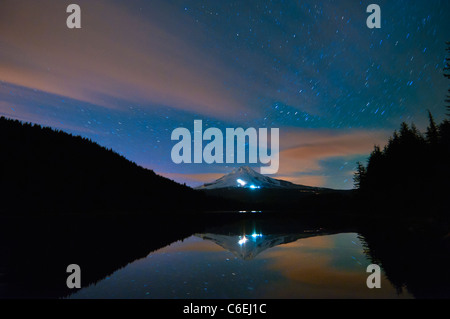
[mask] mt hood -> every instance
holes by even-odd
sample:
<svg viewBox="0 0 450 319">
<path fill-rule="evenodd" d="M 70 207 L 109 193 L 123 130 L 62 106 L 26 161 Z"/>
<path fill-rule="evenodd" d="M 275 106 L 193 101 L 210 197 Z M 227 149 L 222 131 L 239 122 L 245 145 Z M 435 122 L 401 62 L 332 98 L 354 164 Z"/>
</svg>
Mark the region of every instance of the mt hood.
<svg viewBox="0 0 450 319">
<path fill-rule="evenodd" d="M 202 190 L 228 188 L 239 188 L 258 189 L 262 188 L 291 189 L 295 189 L 316 190 L 319 188 L 294 184 L 290 182 L 269 177 L 258 173 L 248 166 L 243 166 L 220 178 L 213 182 L 205 184 L 196 188 Z"/>
</svg>

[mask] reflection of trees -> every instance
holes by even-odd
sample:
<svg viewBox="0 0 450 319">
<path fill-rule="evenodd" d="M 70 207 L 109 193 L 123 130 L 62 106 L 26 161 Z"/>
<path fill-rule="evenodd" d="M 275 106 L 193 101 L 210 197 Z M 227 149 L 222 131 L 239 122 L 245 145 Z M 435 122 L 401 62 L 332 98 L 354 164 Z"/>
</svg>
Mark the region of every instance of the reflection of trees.
<svg viewBox="0 0 450 319">
<path fill-rule="evenodd" d="M 336 232 L 359 232 L 368 258 L 383 268 L 388 279 L 397 289 L 399 293 L 405 288 L 417 298 L 450 298 L 450 240 L 448 222 L 436 222 L 432 223 L 396 221 L 386 218 L 379 222 L 369 221 L 365 218 L 341 215 L 336 216 L 285 214 L 263 214 L 253 215 L 212 213 L 207 215 L 196 215 L 181 213 L 177 215 L 162 215 L 157 218 L 139 215 L 106 216 L 102 215 L 89 217 L 61 216 L 10 218 L 2 217 L 0 221 L 0 269 L 7 275 L 0 277 L 0 282 L 7 282 L 6 291 L 0 292 L 0 297 L 64 297 L 71 293 L 65 286 L 67 275 L 66 266 L 75 262 L 82 267 L 82 287 L 96 282 L 137 259 L 147 256 L 150 252 L 187 237 L 195 233 L 207 233 L 232 235 L 249 234 L 254 231 L 265 235 L 294 234 L 307 237 Z"/>
<path fill-rule="evenodd" d="M 385 224 L 379 227 L 372 224 L 370 228 L 364 227 L 361 231 L 361 241 L 364 245 L 365 252 L 372 262 L 378 264 L 383 268 L 388 279 L 400 294 L 405 288 L 417 298 L 450 298 L 450 242 L 445 227 L 413 226 L 398 222 L 393 224 L 391 220 L 390 225 Z"/>
<path fill-rule="evenodd" d="M 257 218 L 238 214 L 223 214 L 215 213 L 203 215 L 180 213 L 176 215 L 162 213 L 155 216 L 134 215 L 126 214 L 87 216 L 64 215 L 60 216 L 51 215 L 45 216 L 0 217 L 0 271 L 5 273 L 0 279 L 0 284 L 6 283 L 6 289 L 0 290 L 0 298 L 47 298 L 64 297 L 73 292 L 66 287 L 66 268 L 69 264 L 76 263 L 82 268 L 82 287 L 95 283 L 137 259 L 143 258 L 153 251 L 161 248 L 175 241 L 184 239 L 195 233 L 216 232 L 219 228 L 228 233 L 229 229 L 235 231 L 237 225 L 239 231 L 251 231 L 255 229 L 266 234 L 286 232 L 296 232 L 300 229 L 316 229 L 317 223 L 299 221 L 298 216 L 290 218 L 284 215 L 284 219 L 262 216 Z"/>
<path fill-rule="evenodd" d="M 0 284 L 6 284 L 0 292 L 0 298 L 54 298 L 66 296 L 74 292 L 66 287 L 66 267 L 73 263 L 78 264 L 81 268 L 82 287 L 95 283 L 137 259 L 143 258 L 153 251 L 171 243 L 189 236 L 195 231 L 202 231 L 201 227 L 190 222 L 182 216 L 175 217 L 151 217 L 127 215 L 119 216 L 110 216 L 102 215 L 89 217 L 71 216 L 46 216 L 19 218 L 8 218 L 2 217 L 0 221 L 0 270 L 6 273 L 0 277 Z"/>
</svg>

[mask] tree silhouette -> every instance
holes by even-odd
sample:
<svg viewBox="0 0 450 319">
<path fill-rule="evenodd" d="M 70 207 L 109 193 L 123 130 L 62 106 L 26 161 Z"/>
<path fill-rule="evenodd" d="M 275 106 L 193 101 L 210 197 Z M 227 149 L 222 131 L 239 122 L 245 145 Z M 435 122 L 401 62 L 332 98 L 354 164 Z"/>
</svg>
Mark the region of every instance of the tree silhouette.
<svg viewBox="0 0 450 319">
<path fill-rule="evenodd" d="M 450 56 L 445 57 L 444 75 L 447 79 L 450 79 Z M 448 90 L 448 94 L 445 101 L 447 105 L 446 104 L 447 112 L 447 116 L 449 116 L 450 118 L 450 87 Z M 446 50 L 450 55 L 450 42 L 446 42 L 447 47 Z"/>
<path fill-rule="evenodd" d="M 148 213 L 172 210 L 196 210 L 205 207 L 211 208 L 220 203 L 218 199 L 211 200 L 204 194 L 156 174 L 151 170 L 141 167 L 122 156 L 87 139 L 35 124 L 25 123 L 0 117 L 0 124 L 0 192 L 4 199 L 0 211 L 31 211 L 86 212 L 99 211 L 139 211 Z"/>
<path fill-rule="evenodd" d="M 429 144 L 436 145 L 438 142 L 439 137 L 438 134 L 438 128 L 430 111 L 428 111 L 429 123 L 428 128 L 427 126 L 426 137 L 427 141 Z"/>
<path fill-rule="evenodd" d="M 449 167 L 450 157 L 450 126 L 447 119 L 437 126 L 431 113 L 429 112 L 429 124 L 424 135 L 412 124 L 402 123 L 399 132 L 395 131 L 382 151 L 379 146 L 375 146 L 368 159 L 367 168 L 359 162 L 354 176 L 355 188 L 360 189 L 360 194 L 377 202 L 385 209 L 391 207 L 409 207 L 414 210 L 427 207 L 428 210 L 432 211 L 431 207 L 446 205 L 446 194 L 447 184 L 450 177 Z"/>
<path fill-rule="evenodd" d="M 357 162 L 357 170 L 353 178 L 354 183 L 354 187 L 357 189 L 363 189 L 365 180 L 366 172 L 366 170 L 364 166 L 361 162 Z"/>
<path fill-rule="evenodd" d="M 399 131 L 395 131 L 382 151 L 376 145 L 369 157 L 367 167 L 358 162 L 354 178 L 355 188 L 360 190 L 359 194 L 364 200 L 368 199 L 375 203 L 379 202 L 378 208 L 382 208 L 383 213 L 388 208 L 394 208 L 395 211 L 404 213 L 410 211 L 416 212 L 422 210 L 435 214 L 450 211 L 450 203 L 447 199 L 448 182 L 450 178 L 450 132 L 450 122 L 447 118 L 437 125 L 433 116 L 428 110 L 428 118 L 429 122 L 424 135 L 419 131 L 413 123 L 409 126 L 406 122 L 401 123 Z M 444 76 L 450 80 L 450 57 L 445 58 Z M 445 101 L 450 103 L 450 89 Z M 447 42 L 447 52 L 450 52 L 450 42 Z M 450 117 L 450 104 L 446 108 Z"/>
</svg>

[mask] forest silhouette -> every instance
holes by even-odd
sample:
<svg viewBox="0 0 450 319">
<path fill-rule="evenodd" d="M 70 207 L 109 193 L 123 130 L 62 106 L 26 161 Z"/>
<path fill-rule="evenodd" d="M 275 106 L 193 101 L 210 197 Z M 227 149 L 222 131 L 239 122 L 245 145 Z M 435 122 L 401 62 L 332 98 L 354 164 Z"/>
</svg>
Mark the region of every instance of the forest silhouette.
<svg viewBox="0 0 450 319">
<path fill-rule="evenodd" d="M 384 206 L 388 203 L 396 206 L 400 205 L 406 207 L 434 207 L 438 208 L 449 205 L 445 197 L 448 190 L 448 183 L 450 175 L 449 165 L 450 159 L 450 122 L 446 119 L 438 126 L 429 112 L 429 125 L 424 135 L 415 126 L 402 123 L 399 132 L 395 132 L 382 151 L 379 146 L 375 146 L 369 157 L 367 166 L 359 163 L 354 179 L 361 198 L 367 200 L 376 205 Z"/>
<path fill-rule="evenodd" d="M 388 213 L 392 212 L 389 208 L 397 209 L 396 214 L 416 212 L 423 214 L 422 210 L 426 210 L 428 214 L 435 215 L 449 210 L 450 206 L 447 196 L 450 177 L 450 123 L 449 118 L 445 119 L 437 125 L 432 114 L 428 110 L 428 125 L 425 132 L 420 132 L 414 124 L 409 125 L 405 122 L 402 123 L 399 130 L 394 132 L 384 149 L 376 145 L 368 158 L 367 166 L 358 161 L 354 181 L 355 187 L 358 191 L 358 199 L 369 203 L 372 207 Z M 444 72 L 445 78 L 450 79 L 450 58 L 447 57 Z M 450 116 L 450 88 L 445 101 L 448 118 Z M 446 50 L 450 53 L 450 41 Z"/>
<path fill-rule="evenodd" d="M 331 190 L 307 193 L 291 190 L 262 189 L 257 192 L 246 190 L 225 190 L 218 192 L 208 192 L 198 191 L 158 175 L 153 171 L 142 167 L 113 151 L 84 138 L 35 124 L 23 123 L 17 120 L 0 117 L 0 142 L 1 155 L 0 190 L 5 199 L 0 211 L 18 213 L 42 211 L 63 213 L 68 212 L 139 212 L 197 211 L 233 209 L 241 210 L 245 209 L 329 211 L 360 210 L 361 206 L 377 210 L 379 215 L 396 209 L 396 214 L 409 213 L 408 207 L 415 212 L 425 209 L 441 211 L 449 207 L 446 197 L 450 175 L 450 122 L 446 120 L 439 124 L 435 123 L 433 116 L 429 112 L 429 124 L 425 133 L 421 133 L 415 126 L 402 123 L 400 130 L 395 132 L 382 151 L 377 145 L 368 158 L 367 166 L 359 163 L 354 177 L 356 192 Z"/>
<path fill-rule="evenodd" d="M 329 190 L 320 192 L 280 191 L 269 189 L 254 191 L 236 189 L 213 192 L 198 191 L 158 175 L 154 171 L 142 167 L 111 150 L 101 146 L 91 140 L 50 128 L 1 117 L 0 122 L 0 191 L 5 199 L 1 207 L 0 212 L 62 212 L 123 211 L 157 212 L 178 211 L 236 210 L 254 209 L 304 211 L 360 211 L 375 210 L 377 214 L 395 213 L 398 217 L 405 214 L 442 214 L 450 208 L 447 196 L 450 176 L 450 122 L 448 118 L 437 124 L 428 110 L 428 126 L 425 132 L 420 132 L 414 124 L 402 123 L 399 130 L 395 131 L 384 148 L 375 145 L 366 165 L 359 163 L 354 178 L 356 192 Z M 447 57 L 443 75 L 450 80 L 450 61 Z M 450 88 L 446 98 L 447 117 L 450 117 Z"/>
<path fill-rule="evenodd" d="M 0 234 L 0 268 L 6 274 L 2 279 L 7 288 L 4 297 L 64 297 L 70 293 L 65 285 L 65 267 L 75 260 L 86 270 L 83 274 L 84 285 L 95 283 L 132 261 L 144 257 L 150 252 L 195 233 L 209 231 L 210 227 L 222 226 L 234 219 L 250 221 L 255 217 L 261 219 L 273 229 L 299 224 L 304 227 L 308 218 L 312 225 L 336 231 L 352 231 L 360 234 L 368 257 L 383 268 L 389 280 L 399 292 L 406 289 L 418 298 L 449 298 L 450 270 L 450 233 L 448 187 L 450 176 L 450 118 L 437 123 L 432 114 L 428 111 L 428 126 L 423 133 L 413 124 L 402 123 L 399 130 L 395 131 L 383 149 L 375 145 L 366 165 L 359 163 L 354 178 L 356 191 L 338 192 L 332 190 L 316 194 L 301 194 L 297 191 L 251 190 L 232 190 L 229 197 L 201 192 L 163 177 L 88 139 L 38 125 L 0 117 L 0 192 L 2 196 Z M 274 211 L 253 215 L 220 213 L 200 214 L 206 210 L 270 209 Z M 443 74 L 450 80 L 450 67 L 448 58 Z M 450 89 L 446 99 L 447 116 L 450 117 Z M 96 215 L 91 212 L 123 212 L 127 214 Z M 30 273 L 28 266 L 40 260 Z M 42 215 L 35 212 L 52 212 L 57 214 Z M 25 213 L 33 216 L 18 216 Z"/>
<path fill-rule="evenodd" d="M 4 199 L 0 211 L 27 212 L 43 211 L 51 212 L 134 211 L 141 211 L 145 212 L 175 210 L 196 210 L 213 203 L 203 194 L 195 191 L 191 188 L 158 175 L 151 170 L 141 167 L 115 152 L 99 145 L 91 140 L 35 124 L 27 123 L 0 117 L 0 148 L 2 155 L 0 159 L 0 191 Z"/>
</svg>

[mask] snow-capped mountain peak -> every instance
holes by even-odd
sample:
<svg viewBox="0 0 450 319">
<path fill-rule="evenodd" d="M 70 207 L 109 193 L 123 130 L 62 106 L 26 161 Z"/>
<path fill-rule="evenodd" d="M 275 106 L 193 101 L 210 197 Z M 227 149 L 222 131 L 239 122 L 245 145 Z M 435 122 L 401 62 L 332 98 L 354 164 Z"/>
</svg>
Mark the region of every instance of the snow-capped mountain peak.
<svg viewBox="0 0 450 319">
<path fill-rule="evenodd" d="M 268 177 L 259 173 L 255 171 L 251 168 L 247 166 L 243 166 L 233 170 L 231 173 L 225 175 L 213 182 L 205 184 L 196 189 L 208 189 L 231 188 L 246 188 L 250 189 L 271 188 L 301 188 L 306 186 L 297 185 L 289 182 Z"/>
</svg>

